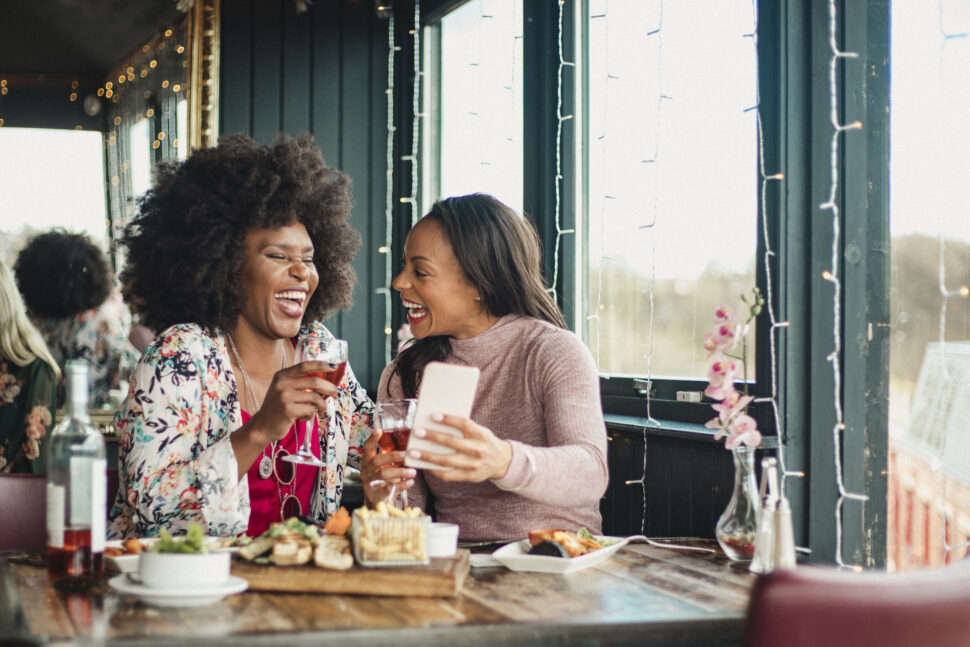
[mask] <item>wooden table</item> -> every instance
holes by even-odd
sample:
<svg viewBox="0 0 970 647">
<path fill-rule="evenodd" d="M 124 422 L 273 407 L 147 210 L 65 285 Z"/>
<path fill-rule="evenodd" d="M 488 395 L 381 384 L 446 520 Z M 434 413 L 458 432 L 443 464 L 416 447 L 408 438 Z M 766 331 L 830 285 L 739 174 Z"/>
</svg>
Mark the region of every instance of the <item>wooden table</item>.
<svg viewBox="0 0 970 647">
<path fill-rule="evenodd" d="M 106 585 L 88 594 L 66 594 L 49 587 L 43 567 L 0 556 L 0 644 L 52 644 L 105 643 L 115 645 L 286 645 L 393 646 L 568 645 L 741 645 L 744 613 L 753 576 L 721 555 L 682 552 L 631 543 L 602 565 L 568 575 L 513 572 L 501 567 L 472 569 L 458 598 L 407 598 L 314 594 L 244 593 L 203 608 L 155 608 L 119 594 Z"/>
</svg>

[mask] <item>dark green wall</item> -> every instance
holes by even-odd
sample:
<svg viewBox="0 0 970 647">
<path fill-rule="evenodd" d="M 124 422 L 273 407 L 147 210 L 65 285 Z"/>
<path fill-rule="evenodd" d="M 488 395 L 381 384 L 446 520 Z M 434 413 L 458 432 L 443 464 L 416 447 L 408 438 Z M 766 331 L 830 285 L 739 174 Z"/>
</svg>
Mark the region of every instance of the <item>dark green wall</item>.
<svg viewBox="0 0 970 647">
<path fill-rule="evenodd" d="M 246 133 L 263 143 L 270 143 L 280 132 L 295 136 L 305 131 L 311 132 L 329 164 L 346 172 L 354 181 L 354 205 L 351 224 L 362 234 L 363 245 L 354 262 L 358 279 L 353 308 L 333 316 L 327 323 L 335 334 L 349 341 L 352 365 L 361 383 L 373 393 L 384 365 L 384 297 L 373 291 L 384 283 L 384 257 L 376 251 L 385 241 L 385 221 L 387 86 L 387 21 L 377 18 L 373 2 L 317 2 L 305 13 L 295 14 L 294 3 L 251 0 L 234 0 L 222 3 L 219 112 L 220 133 Z"/>
</svg>

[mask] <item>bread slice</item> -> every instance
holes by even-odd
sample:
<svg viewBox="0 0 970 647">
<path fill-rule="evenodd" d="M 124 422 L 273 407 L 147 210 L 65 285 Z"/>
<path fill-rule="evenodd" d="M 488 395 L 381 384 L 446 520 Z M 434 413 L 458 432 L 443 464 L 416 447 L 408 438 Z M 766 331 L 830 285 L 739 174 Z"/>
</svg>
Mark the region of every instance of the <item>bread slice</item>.
<svg viewBox="0 0 970 647">
<path fill-rule="evenodd" d="M 353 566 L 354 560 L 351 550 L 351 543 L 345 536 L 333 535 L 324 535 L 318 539 L 313 555 L 314 563 L 319 567 L 337 570 L 346 570 Z"/>
</svg>

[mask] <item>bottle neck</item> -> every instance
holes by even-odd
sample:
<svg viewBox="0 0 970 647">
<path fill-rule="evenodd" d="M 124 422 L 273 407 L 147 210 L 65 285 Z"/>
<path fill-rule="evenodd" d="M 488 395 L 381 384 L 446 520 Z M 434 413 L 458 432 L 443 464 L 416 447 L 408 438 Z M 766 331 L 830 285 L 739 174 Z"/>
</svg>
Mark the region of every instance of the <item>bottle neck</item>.
<svg viewBox="0 0 970 647">
<path fill-rule="evenodd" d="M 88 373 L 85 366 L 82 371 L 79 367 L 68 366 L 66 381 L 66 392 L 65 413 L 67 417 L 85 422 L 89 420 L 88 409 Z"/>
</svg>

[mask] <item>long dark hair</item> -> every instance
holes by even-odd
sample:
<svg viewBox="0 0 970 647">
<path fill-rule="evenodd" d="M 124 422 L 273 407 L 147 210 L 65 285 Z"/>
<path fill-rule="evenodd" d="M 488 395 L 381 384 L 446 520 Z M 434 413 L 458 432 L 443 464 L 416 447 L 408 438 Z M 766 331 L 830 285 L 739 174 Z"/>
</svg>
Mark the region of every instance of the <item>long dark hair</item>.
<svg viewBox="0 0 970 647">
<path fill-rule="evenodd" d="M 478 290 L 483 308 L 496 317 L 514 314 L 540 319 L 562 328 L 566 327 L 563 316 L 552 296 L 546 290 L 541 273 L 541 249 L 538 235 L 532 223 L 492 196 L 480 193 L 444 199 L 435 203 L 424 218 L 438 221 L 463 271 L 465 280 Z M 398 355 L 394 372 L 400 376 L 405 397 L 416 397 L 424 367 L 430 362 L 444 360 L 451 352 L 450 337 L 441 335 L 416 340 Z"/>
</svg>

